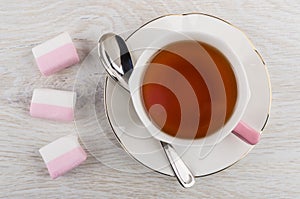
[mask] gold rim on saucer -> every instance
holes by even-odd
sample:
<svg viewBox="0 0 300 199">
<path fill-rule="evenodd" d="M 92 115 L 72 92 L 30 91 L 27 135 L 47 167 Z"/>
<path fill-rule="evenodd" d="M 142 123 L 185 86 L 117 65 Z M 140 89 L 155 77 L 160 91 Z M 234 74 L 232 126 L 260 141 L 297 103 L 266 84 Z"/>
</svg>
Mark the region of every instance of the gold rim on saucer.
<svg viewBox="0 0 300 199">
<path fill-rule="evenodd" d="M 252 48 L 259 58 L 264 66 L 267 77 L 270 96 L 270 101 L 268 109 L 267 116 L 263 125 L 261 128 L 261 134 L 264 129 L 269 119 L 271 104 L 272 95 L 270 79 L 266 65 L 262 57 L 251 41 L 242 30 L 237 27 L 233 25 L 229 22 L 221 18 L 211 15 L 203 13 L 186 13 L 184 14 L 170 14 L 161 16 L 153 19 L 147 22 L 141 26 L 132 33 L 126 38 L 126 41 L 135 34 L 139 30 L 152 22 L 165 17 L 172 16 L 176 16 L 197 15 L 203 15 L 211 17 L 220 20 L 237 29 L 245 35 Z M 167 176 L 171 176 L 171 175 L 161 172 L 150 167 L 146 165 L 134 157 L 126 148 L 122 142 L 119 138 L 113 127 L 113 125 L 107 111 L 108 106 L 106 102 L 107 97 L 106 95 L 106 91 L 104 91 L 104 98 L 105 114 L 109 122 L 109 124 L 118 141 L 127 154 L 135 160 L 147 168 L 156 172 Z M 242 159 L 252 150 L 254 146 L 247 151 L 237 160 L 230 165 L 217 171 L 204 175 L 199 175 L 194 177 L 202 177 L 212 175 L 216 173 L 220 172 L 232 166 Z M 108 81 L 110 77 L 106 76 L 105 84 L 104 88 L 105 90 L 107 89 Z"/>
</svg>

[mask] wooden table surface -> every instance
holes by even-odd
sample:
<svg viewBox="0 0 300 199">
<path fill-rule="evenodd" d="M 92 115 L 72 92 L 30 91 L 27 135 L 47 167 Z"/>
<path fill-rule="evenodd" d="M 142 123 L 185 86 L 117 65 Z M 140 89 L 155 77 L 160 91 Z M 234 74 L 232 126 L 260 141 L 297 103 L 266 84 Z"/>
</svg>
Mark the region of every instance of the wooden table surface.
<svg viewBox="0 0 300 199">
<path fill-rule="evenodd" d="M 114 0 L 106 1 L 52 1 L 32 1 L 2 0 L 0 10 L 0 133 L 0 198 L 7 198 L 300 198 L 300 138 L 299 134 L 300 124 L 300 63 L 300 5 L 299 1 L 279 0 L 256 1 L 236 0 L 216 1 L 212 0 L 198 1 L 135 1 L 131 0 L 121 1 Z M 272 103 L 271 116 L 260 143 L 243 159 L 232 167 L 216 174 L 197 179 L 194 188 L 184 189 L 179 186 L 175 179 L 149 170 L 126 156 L 119 161 L 118 166 L 147 171 L 134 173 L 116 170 L 98 161 L 89 154 L 87 161 L 77 168 L 57 180 L 51 180 L 37 149 L 52 141 L 69 133 L 75 132 L 75 127 L 73 123 L 62 124 L 56 122 L 32 118 L 28 114 L 33 88 L 44 87 L 72 90 L 80 64 L 76 65 L 49 77 L 42 77 L 37 68 L 31 50 L 36 45 L 65 31 L 70 32 L 82 61 L 94 47 L 100 35 L 112 31 L 118 33 L 134 30 L 149 20 L 165 14 L 189 12 L 203 12 L 226 19 L 246 32 L 263 57 L 268 67 L 272 85 Z"/>
</svg>

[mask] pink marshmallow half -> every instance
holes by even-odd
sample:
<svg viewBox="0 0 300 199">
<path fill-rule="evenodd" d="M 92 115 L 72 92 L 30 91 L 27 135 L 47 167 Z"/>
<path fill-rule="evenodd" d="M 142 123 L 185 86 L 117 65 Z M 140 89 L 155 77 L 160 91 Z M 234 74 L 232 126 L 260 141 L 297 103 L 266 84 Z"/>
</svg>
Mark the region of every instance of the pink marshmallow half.
<svg viewBox="0 0 300 199">
<path fill-rule="evenodd" d="M 37 46 L 32 49 L 33 54 L 36 60 L 36 62 L 40 71 L 43 75 L 48 76 L 63 69 L 67 67 L 75 64 L 79 62 L 79 58 L 75 47 L 73 43 L 71 38 L 68 33 L 63 33 L 54 38 L 43 43 Z"/>
<path fill-rule="evenodd" d="M 249 144 L 254 145 L 258 143 L 260 139 L 260 133 L 255 130 L 245 123 L 241 121 L 237 125 L 232 132 L 233 133 L 244 141 Z"/>
<path fill-rule="evenodd" d="M 68 135 L 57 140 L 41 148 L 39 151 L 47 167 L 49 173 L 52 179 L 54 179 L 62 175 L 76 167 L 86 160 L 87 156 L 83 148 L 79 144 L 77 136 L 73 135 Z"/>
<path fill-rule="evenodd" d="M 30 114 L 33 118 L 34 117 L 53 120 L 60 121 L 68 122 L 73 120 L 74 118 L 74 107 L 76 100 L 76 93 L 71 91 L 64 91 L 52 89 L 47 89 L 43 88 L 41 89 L 35 89 L 33 93 L 32 99 L 30 107 Z"/>
</svg>

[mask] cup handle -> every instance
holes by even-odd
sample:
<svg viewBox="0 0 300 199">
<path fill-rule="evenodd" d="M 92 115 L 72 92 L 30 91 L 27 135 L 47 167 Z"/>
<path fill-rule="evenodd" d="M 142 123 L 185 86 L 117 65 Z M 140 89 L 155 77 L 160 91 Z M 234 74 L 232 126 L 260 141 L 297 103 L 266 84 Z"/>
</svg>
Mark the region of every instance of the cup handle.
<svg viewBox="0 0 300 199">
<path fill-rule="evenodd" d="M 258 143 L 260 139 L 260 133 L 255 130 L 248 125 L 242 121 L 240 121 L 237 126 L 233 129 L 232 133 L 234 134 L 245 142 L 251 145 L 254 145 Z"/>
</svg>

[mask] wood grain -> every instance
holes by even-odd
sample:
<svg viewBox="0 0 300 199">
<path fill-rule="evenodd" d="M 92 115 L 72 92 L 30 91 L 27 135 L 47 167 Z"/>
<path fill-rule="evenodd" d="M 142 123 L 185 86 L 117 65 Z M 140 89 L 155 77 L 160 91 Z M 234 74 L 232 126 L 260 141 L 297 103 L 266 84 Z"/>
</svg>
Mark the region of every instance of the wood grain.
<svg viewBox="0 0 300 199">
<path fill-rule="evenodd" d="M 161 0 L 151 1 L 119 1 L 115 0 L 107 1 L 53 1 L 30 1 L 2 0 L 0 10 L 0 75 L 1 79 L 0 90 L 0 198 L 7 198 L 198 198 L 300 198 L 300 138 L 299 134 L 300 106 L 300 58 L 299 54 L 300 4 L 297 0 L 278 1 L 274 0 L 258 1 L 233 0 L 217 1 L 165 1 Z M 82 60 L 95 46 L 99 36 L 106 32 L 112 31 L 120 33 L 137 28 L 149 20 L 158 16 L 171 13 L 186 13 L 188 12 L 203 12 L 218 16 L 227 20 L 244 30 L 262 55 L 269 69 L 273 93 L 271 116 L 261 141 L 248 156 L 232 167 L 214 175 L 198 179 L 195 186 L 191 189 L 185 190 L 178 185 L 175 179 L 148 170 L 129 158 L 120 159 L 119 164 L 125 167 L 147 171 L 142 174 L 124 172 L 113 169 L 98 161 L 90 155 L 85 163 L 58 180 L 50 180 L 42 160 L 37 150 L 51 141 L 68 133 L 76 132 L 74 124 L 65 124 L 31 118 L 28 113 L 33 88 L 46 87 L 71 90 L 74 84 L 79 65 L 71 67 L 50 77 L 43 77 L 38 71 L 30 49 L 43 41 L 55 36 L 64 31 L 68 31 L 72 37 Z M 111 152 L 111 148 L 107 148 L 107 153 Z M 118 153 L 115 157 L 123 157 Z"/>
</svg>

